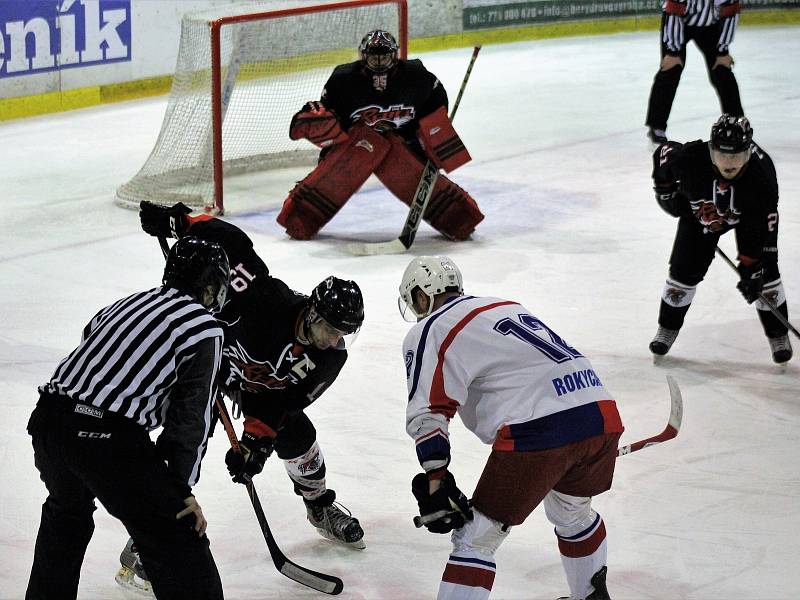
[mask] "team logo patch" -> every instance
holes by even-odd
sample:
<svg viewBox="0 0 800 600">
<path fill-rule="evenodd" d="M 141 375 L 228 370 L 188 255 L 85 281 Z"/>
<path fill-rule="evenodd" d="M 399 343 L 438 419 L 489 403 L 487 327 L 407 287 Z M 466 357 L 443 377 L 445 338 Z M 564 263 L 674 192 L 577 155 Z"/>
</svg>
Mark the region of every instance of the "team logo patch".
<svg viewBox="0 0 800 600">
<path fill-rule="evenodd" d="M 350 118 L 352 122 L 360 121 L 368 126 L 373 127 L 380 122 L 387 124 L 392 124 L 396 129 L 413 120 L 415 116 L 415 108 L 412 106 L 406 106 L 402 104 L 396 104 L 385 108 L 379 105 L 369 105 L 358 109 L 351 113 Z"/>
<path fill-rule="evenodd" d="M 405 355 L 405 362 L 407 377 L 408 379 L 411 375 L 411 368 L 413 361 L 414 355 L 413 351 L 408 351 Z"/>
<path fill-rule="evenodd" d="M 671 305 L 678 306 L 683 298 L 686 296 L 686 291 L 673 287 L 669 287 L 665 292 L 665 298 Z"/>
<path fill-rule="evenodd" d="M 104 414 L 104 410 L 94 407 L 86 405 L 81 404 L 77 404 L 74 409 L 74 412 L 80 414 L 97 418 L 102 418 Z"/>
</svg>

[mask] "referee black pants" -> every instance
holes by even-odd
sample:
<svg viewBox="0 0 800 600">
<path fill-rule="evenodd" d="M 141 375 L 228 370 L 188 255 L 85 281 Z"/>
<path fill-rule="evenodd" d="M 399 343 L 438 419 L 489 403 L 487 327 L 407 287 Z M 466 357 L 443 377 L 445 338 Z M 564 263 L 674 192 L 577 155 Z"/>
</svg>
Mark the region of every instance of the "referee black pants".
<svg viewBox="0 0 800 600">
<path fill-rule="evenodd" d="M 76 599 L 81 567 L 86 549 L 94 529 L 92 514 L 96 508 L 94 500 L 98 499 L 109 513 L 121 521 L 135 542 L 156 596 L 161 600 L 215 600 L 223 598 L 221 581 L 206 538 L 199 538 L 193 529 L 194 516 L 176 520 L 175 515 L 184 508 L 185 488 L 173 479 L 144 428 L 124 417 L 104 410 L 99 417 L 76 412 L 76 405 L 67 398 L 43 396 L 29 421 L 28 430 L 32 438 L 35 464 L 49 493 L 43 507 L 26 600 Z"/>
<path fill-rule="evenodd" d="M 719 38 L 719 25 L 715 24 L 703 27 L 685 26 L 685 41 L 679 53 L 682 64 L 686 64 L 686 50 L 688 42 L 693 40 L 703 55 L 710 82 L 717 93 L 722 111 L 737 116 L 743 115 L 738 84 L 732 70 L 723 66 L 714 67 L 717 56 L 717 45 Z M 683 70 L 681 65 L 665 71 L 659 69 L 654 78 L 648 103 L 648 110 L 645 124 L 654 129 L 667 129 L 667 124 Z M 668 53 L 664 38 L 664 28 L 667 22 L 667 15 L 663 13 L 661 28 L 661 59 Z"/>
</svg>

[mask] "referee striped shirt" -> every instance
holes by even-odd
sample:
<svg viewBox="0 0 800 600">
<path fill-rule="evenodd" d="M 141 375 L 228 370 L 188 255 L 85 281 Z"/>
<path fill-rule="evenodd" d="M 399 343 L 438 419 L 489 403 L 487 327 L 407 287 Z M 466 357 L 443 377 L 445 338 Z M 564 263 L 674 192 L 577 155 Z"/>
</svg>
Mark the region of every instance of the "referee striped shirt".
<svg viewBox="0 0 800 600">
<path fill-rule="evenodd" d="M 727 54 L 729 45 L 733 42 L 735 30 L 738 23 L 740 7 L 739 0 L 665 0 L 663 4 L 665 18 L 662 30 L 662 40 L 671 52 L 680 52 L 685 46 L 686 42 L 684 26 L 699 27 L 717 26 L 719 30 L 719 38 L 717 44 L 717 48 L 720 54 Z"/>
<path fill-rule="evenodd" d="M 167 444 L 177 454 L 169 459 L 170 468 L 191 486 L 196 480 L 210 425 L 215 380 L 221 357 L 223 332 L 215 318 L 191 296 L 170 287 L 160 287 L 126 297 L 99 311 L 84 328 L 80 344 L 59 365 L 49 382 L 38 388 L 41 393 L 67 397 L 74 401 L 124 415 L 150 431 L 164 425 Z"/>
</svg>

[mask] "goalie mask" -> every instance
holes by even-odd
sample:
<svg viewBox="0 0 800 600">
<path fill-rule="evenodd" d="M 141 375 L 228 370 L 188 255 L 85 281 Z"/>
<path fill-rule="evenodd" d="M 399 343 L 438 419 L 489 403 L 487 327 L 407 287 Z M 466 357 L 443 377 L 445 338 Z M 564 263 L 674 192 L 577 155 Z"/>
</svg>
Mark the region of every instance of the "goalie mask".
<svg viewBox="0 0 800 600">
<path fill-rule="evenodd" d="M 220 245 L 191 236 L 187 236 L 178 240 L 169 251 L 163 277 L 163 284 L 191 295 L 212 313 L 220 312 L 225 302 L 229 284 L 230 271 L 227 255 Z"/>
<path fill-rule="evenodd" d="M 359 45 L 359 59 L 366 68 L 374 73 L 385 73 L 392 69 L 398 62 L 398 53 L 399 47 L 397 42 L 392 34 L 384 30 L 374 30 L 367 33 L 362 39 Z"/>
<path fill-rule="evenodd" d="M 736 177 L 742 172 L 750 157 L 753 132 L 748 120 L 744 117 L 738 117 L 723 113 L 712 127 L 708 144 L 712 162 L 719 173 L 725 178 L 730 180 Z"/>
<path fill-rule="evenodd" d="M 404 320 L 412 322 L 423 318 L 432 313 L 435 296 L 445 292 L 455 292 L 463 295 L 463 281 L 461 271 L 448 256 L 421 256 L 412 260 L 404 272 L 399 290 L 398 307 Z M 413 293 L 415 289 L 420 289 L 429 299 L 427 310 L 423 311 L 416 306 Z"/>
<path fill-rule="evenodd" d="M 354 342 L 364 320 L 364 306 L 362 293 L 355 281 L 329 276 L 312 291 L 305 317 L 305 329 L 308 341 L 319 349 L 335 348 L 340 347 L 349 348 Z"/>
</svg>

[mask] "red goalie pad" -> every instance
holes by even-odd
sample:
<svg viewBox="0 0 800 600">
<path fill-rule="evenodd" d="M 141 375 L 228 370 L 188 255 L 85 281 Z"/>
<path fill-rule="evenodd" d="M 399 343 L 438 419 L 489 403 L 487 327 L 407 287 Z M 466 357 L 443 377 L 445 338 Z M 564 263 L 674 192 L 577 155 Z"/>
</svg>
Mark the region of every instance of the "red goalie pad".
<svg viewBox="0 0 800 600">
<path fill-rule="evenodd" d="M 444 107 L 441 108 L 419 120 L 418 138 L 427 154 L 437 167 L 448 173 L 470 161 L 471 157 L 460 138 L 454 129 Z"/>
<path fill-rule="evenodd" d="M 428 223 L 450 239 L 459 240 L 467 239 L 477 225 L 484 217 L 476 203 L 467 192 L 440 173 L 434 188 L 431 199 L 423 216 Z M 408 148 L 399 136 L 390 134 L 387 138 L 391 144 L 391 149 L 375 174 L 387 188 L 407 205 L 411 205 L 425 165 L 421 159 Z"/>
<path fill-rule="evenodd" d="M 309 102 L 297 113 L 293 116 L 290 126 L 290 140 L 307 139 L 317 146 L 322 148 L 341 143 L 348 139 L 348 134 L 344 132 L 335 114 L 318 102 Z"/>
<path fill-rule="evenodd" d="M 310 239 L 326 224 L 361 186 L 385 158 L 389 150 L 390 144 L 381 134 L 362 124 L 357 124 L 351 127 L 348 141 L 330 150 L 311 173 L 296 185 L 287 198 L 277 219 L 278 223 L 285 227 L 289 235 L 296 239 Z"/>
</svg>

